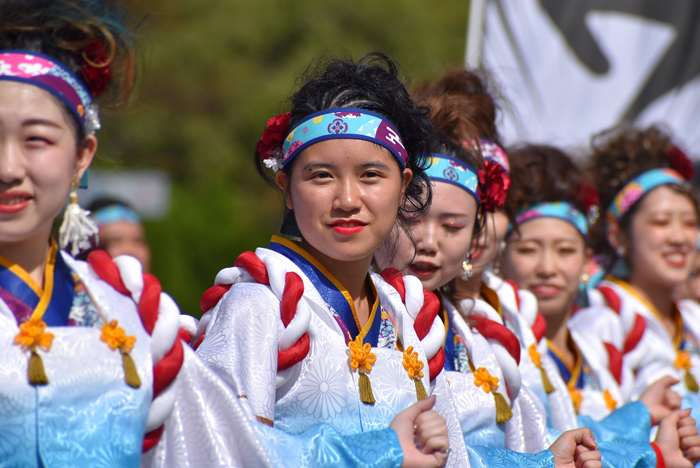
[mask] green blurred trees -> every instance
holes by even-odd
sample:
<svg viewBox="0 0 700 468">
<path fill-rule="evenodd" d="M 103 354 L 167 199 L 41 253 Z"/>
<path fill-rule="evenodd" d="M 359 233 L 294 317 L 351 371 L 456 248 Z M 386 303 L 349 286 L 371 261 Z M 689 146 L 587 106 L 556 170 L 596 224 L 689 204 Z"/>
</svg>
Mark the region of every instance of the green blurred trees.
<svg viewBox="0 0 700 468">
<path fill-rule="evenodd" d="M 317 56 L 349 54 L 356 59 L 371 51 L 380 50 L 400 62 L 414 83 L 437 75 L 463 62 L 468 10 L 467 0 L 414 0 L 394 1 L 296 0 L 130 0 L 125 3 L 137 25 L 136 33 L 141 56 L 139 83 L 130 107 L 122 112 L 106 116 L 100 136 L 100 168 L 160 168 L 170 173 L 174 181 L 170 214 L 164 219 L 146 224 L 153 251 L 153 271 L 161 280 L 164 288 L 178 301 L 184 313 L 199 315 L 199 298 L 220 269 L 231 265 L 239 253 L 266 244 L 281 222 L 282 205 L 279 196 L 256 177 L 251 154 L 268 118 L 288 109 L 285 100 L 294 89 L 296 76 Z"/>
</svg>

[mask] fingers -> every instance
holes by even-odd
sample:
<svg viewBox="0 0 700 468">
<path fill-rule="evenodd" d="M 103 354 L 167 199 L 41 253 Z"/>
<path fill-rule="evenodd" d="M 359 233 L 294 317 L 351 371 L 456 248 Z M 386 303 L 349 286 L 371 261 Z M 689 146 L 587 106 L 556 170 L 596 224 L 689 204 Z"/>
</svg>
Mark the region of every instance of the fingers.
<svg viewBox="0 0 700 468">
<path fill-rule="evenodd" d="M 696 425 L 696 420 L 692 417 L 689 415 L 691 410 L 690 409 L 686 409 L 681 411 L 686 412 L 689 414 L 686 416 L 682 416 L 678 422 L 678 426 L 679 428 L 687 426 L 691 426 L 695 427 Z"/>
<path fill-rule="evenodd" d="M 575 460 L 575 466 L 578 468 L 598 468 L 602 467 L 601 460 L 601 456 L 600 452 L 593 450 L 595 451 L 589 451 L 577 456 Z"/>
<path fill-rule="evenodd" d="M 427 398 L 419 401 L 408 408 L 404 410 L 405 414 L 409 417 L 412 422 L 422 413 L 431 409 L 434 405 L 436 400 L 434 395 Z"/>
<path fill-rule="evenodd" d="M 573 440 L 578 445 L 582 445 L 588 448 L 593 450 L 597 450 L 598 446 L 595 441 L 595 438 L 590 429 L 586 427 L 582 428 L 566 431 L 560 437 L 566 436 Z"/>
<path fill-rule="evenodd" d="M 666 375 L 652 384 L 653 385 L 657 385 L 661 387 L 668 388 L 679 383 L 681 381 L 669 375 Z"/>
<path fill-rule="evenodd" d="M 417 446 L 420 447 L 421 452 L 428 454 L 434 451 L 446 451 L 449 446 L 447 435 L 447 429 L 444 418 L 434 411 L 428 411 L 419 415 L 415 422 L 415 435 Z M 447 445 L 442 446 L 443 443 Z"/>
<path fill-rule="evenodd" d="M 681 408 L 682 401 L 682 397 L 676 392 L 669 388 L 665 390 L 664 396 L 663 403 L 669 410 L 673 411 L 677 410 Z"/>
</svg>

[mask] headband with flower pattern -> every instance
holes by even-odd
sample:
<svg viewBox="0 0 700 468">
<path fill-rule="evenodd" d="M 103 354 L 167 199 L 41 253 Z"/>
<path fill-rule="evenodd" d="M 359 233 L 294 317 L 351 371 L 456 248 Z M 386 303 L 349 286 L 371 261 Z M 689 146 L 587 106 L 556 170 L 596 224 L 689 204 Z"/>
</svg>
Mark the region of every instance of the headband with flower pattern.
<svg viewBox="0 0 700 468">
<path fill-rule="evenodd" d="M 263 159 L 264 164 L 275 172 L 283 168 L 304 149 L 314 144 L 331 139 L 357 139 L 373 142 L 389 150 L 397 159 L 404 169 L 409 158 L 398 131 L 392 123 L 379 114 L 359 108 L 333 108 L 314 113 L 308 116 L 289 132 L 289 123 L 290 113 L 283 114 L 270 119 L 261 139 L 257 145 L 258 152 Z"/>
</svg>

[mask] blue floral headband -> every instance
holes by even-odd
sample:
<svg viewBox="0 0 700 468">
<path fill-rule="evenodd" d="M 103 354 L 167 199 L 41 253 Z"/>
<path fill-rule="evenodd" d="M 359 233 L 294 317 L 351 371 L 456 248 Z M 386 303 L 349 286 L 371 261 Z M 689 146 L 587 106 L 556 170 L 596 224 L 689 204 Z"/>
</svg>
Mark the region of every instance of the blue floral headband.
<svg viewBox="0 0 700 468">
<path fill-rule="evenodd" d="M 608 222 L 617 222 L 648 192 L 657 187 L 664 185 L 684 185 L 688 182 L 676 171 L 668 168 L 649 170 L 636 177 L 626 184 L 617 194 L 608 208 L 607 213 L 607 218 Z"/>
<path fill-rule="evenodd" d="M 282 168 L 288 164 L 294 157 L 307 147 L 316 143 L 331 139 L 356 139 L 370 141 L 380 145 L 389 150 L 399 161 L 403 169 L 408 161 L 408 154 L 404 147 L 401 137 L 394 125 L 381 115 L 366 110 L 355 108 L 335 108 L 318 112 L 310 115 L 290 132 L 284 141 L 283 147 Z"/>
<path fill-rule="evenodd" d="M 122 205 L 117 204 L 113 205 L 109 205 L 94 212 L 92 216 L 93 220 L 100 226 L 111 224 L 124 221 L 134 224 L 140 224 L 141 220 L 137 213 L 131 209 Z"/>
<path fill-rule="evenodd" d="M 568 202 L 543 202 L 528 207 L 520 211 L 516 216 L 516 223 L 519 225 L 530 220 L 539 218 L 548 217 L 560 219 L 569 222 L 579 231 L 586 241 L 588 240 L 588 224 L 586 216 Z M 513 226 L 509 224 L 506 236 L 507 238 L 513 230 Z"/>
<path fill-rule="evenodd" d="M 433 153 L 429 159 L 431 164 L 426 173 L 431 181 L 442 182 L 452 184 L 463 189 L 475 198 L 478 205 L 480 202 L 477 192 L 478 184 L 478 177 L 476 172 L 466 164 L 452 157 L 443 154 Z"/>
</svg>

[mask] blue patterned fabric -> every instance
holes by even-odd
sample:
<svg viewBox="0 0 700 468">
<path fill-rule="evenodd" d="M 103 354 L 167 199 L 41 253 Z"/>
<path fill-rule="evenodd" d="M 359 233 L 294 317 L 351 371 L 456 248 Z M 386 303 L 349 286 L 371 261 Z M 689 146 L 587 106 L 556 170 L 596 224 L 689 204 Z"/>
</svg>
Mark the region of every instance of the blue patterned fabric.
<svg viewBox="0 0 700 468">
<path fill-rule="evenodd" d="M 316 143 L 331 139 L 358 139 L 372 142 L 384 147 L 394 155 L 403 169 L 408 161 L 408 156 L 398 131 L 393 124 L 384 117 L 376 113 L 361 109 L 348 107 L 328 109 L 310 115 L 293 129 L 284 141 L 283 149 L 284 153 L 283 164 L 285 166 L 304 149 Z"/>
<path fill-rule="evenodd" d="M 581 426 L 590 428 L 594 435 L 603 459 L 604 467 L 627 468 L 657 467 L 656 455 L 648 440 L 651 428 L 651 417 L 643 402 L 631 402 L 614 411 L 602 421 L 596 421 L 589 417 L 579 415 L 578 419 Z"/>
<path fill-rule="evenodd" d="M 547 450 L 534 454 L 526 454 L 503 449 L 497 449 L 480 446 L 467 446 L 469 456 L 469 460 L 472 468 L 510 468 L 514 467 L 537 468 L 554 467 L 554 457 L 551 451 Z"/>
<path fill-rule="evenodd" d="M 257 422 L 254 427 L 263 447 L 268 454 L 273 466 L 296 468 L 308 467 L 321 468 L 329 467 L 378 468 L 400 468 L 403 462 L 403 455 L 396 432 L 390 428 L 343 436 L 329 424 L 318 424 L 299 434 L 292 434 Z"/>
<path fill-rule="evenodd" d="M 448 183 L 456 186 L 466 191 L 475 198 L 479 205 L 479 199 L 477 194 L 478 182 L 478 177 L 476 171 L 464 163 L 452 157 L 442 154 L 432 153 L 429 159 L 431 164 L 426 171 L 428 178 L 432 181 Z"/>
<path fill-rule="evenodd" d="M 588 222 L 586 216 L 577 209 L 571 203 L 561 201 L 549 202 L 538 203 L 521 210 L 516 216 L 516 222 L 519 226 L 527 221 L 544 217 L 561 219 L 573 225 L 586 241 L 588 238 Z M 514 228 L 512 224 L 508 226 L 506 237 L 508 237 Z"/>
<path fill-rule="evenodd" d="M 662 185 L 682 185 L 686 183 L 682 176 L 673 169 L 665 168 L 660 168 L 645 172 L 628 182 L 617 194 L 607 209 L 607 218 L 608 222 L 616 222 L 623 216 L 647 193 L 653 189 Z"/>
</svg>

